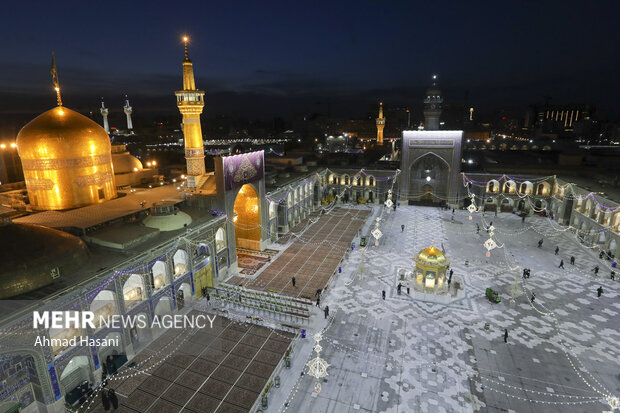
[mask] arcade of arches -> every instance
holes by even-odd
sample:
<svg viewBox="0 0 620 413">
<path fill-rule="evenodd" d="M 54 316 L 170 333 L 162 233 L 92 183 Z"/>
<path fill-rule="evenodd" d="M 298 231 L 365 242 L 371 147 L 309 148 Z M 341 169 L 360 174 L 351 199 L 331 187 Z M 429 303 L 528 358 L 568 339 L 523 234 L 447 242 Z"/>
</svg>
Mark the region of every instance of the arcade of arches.
<svg viewBox="0 0 620 413">
<path fill-rule="evenodd" d="M 258 201 L 257 193 L 253 186 L 245 183 L 240 189 L 234 203 L 234 214 L 233 221 L 235 226 L 236 242 L 237 248 L 243 248 L 247 249 L 260 250 L 261 232 L 260 205 Z"/>
</svg>

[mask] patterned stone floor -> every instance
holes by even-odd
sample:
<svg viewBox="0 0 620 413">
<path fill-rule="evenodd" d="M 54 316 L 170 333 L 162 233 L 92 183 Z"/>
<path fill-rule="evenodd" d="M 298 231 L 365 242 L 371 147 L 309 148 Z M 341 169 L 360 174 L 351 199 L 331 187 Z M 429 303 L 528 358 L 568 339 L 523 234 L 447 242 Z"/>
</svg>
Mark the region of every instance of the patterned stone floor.
<svg viewBox="0 0 620 413">
<path fill-rule="evenodd" d="M 314 381 L 307 375 L 291 378 L 295 383 L 283 398 L 279 411 L 298 412 L 599 412 L 611 409 L 603 401 L 608 396 L 620 396 L 620 282 L 609 279 L 609 264 L 546 218 L 532 216 L 523 225 L 518 217 L 507 213 L 484 217 L 477 215 L 469 222 L 467 211 L 444 211 L 437 208 L 406 206 L 384 217 L 380 227 L 384 234 L 378 247 L 358 248 L 348 257 L 343 270 L 324 299 L 333 318 L 324 334 L 322 357 L 330 363 L 329 374 L 319 394 L 313 391 Z M 433 243 L 440 248 L 443 243 L 454 270 L 454 281 L 459 280 L 465 288 L 459 298 L 447 305 L 417 300 L 396 292 L 397 269 L 411 267 L 414 254 Z M 489 235 L 483 229 L 477 235 L 475 225 L 490 222 L 496 227 L 495 240 L 505 248 L 495 249 L 487 259 L 482 245 Z M 486 286 L 502 293 L 502 303 L 491 304 L 484 295 Z M 531 268 L 531 278 L 522 280 L 518 266 Z M 594 278 L 591 269 L 596 265 L 601 266 L 600 276 Z M 566 270 L 557 269 L 560 259 L 564 259 Z M 570 255 L 576 256 L 576 267 L 569 264 Z M 597 299 L 596 290 L 601 285 L 604 295 Z M 511 290 L 520 293 L 514 300 L 510 299 Z M 504 328 L 509 332 L 507 344 L 503 339 Z M 545 240 L 542 248 L 536 248 L 541 236 Z M 535 302 L 529 303 L 532 292 L 536 294 Z M 555 246 L 560 246 L 559 256 L 554 255 Z M 381 299 L 381 290 L 386 290 L 386 300 Z"/>
</svg>

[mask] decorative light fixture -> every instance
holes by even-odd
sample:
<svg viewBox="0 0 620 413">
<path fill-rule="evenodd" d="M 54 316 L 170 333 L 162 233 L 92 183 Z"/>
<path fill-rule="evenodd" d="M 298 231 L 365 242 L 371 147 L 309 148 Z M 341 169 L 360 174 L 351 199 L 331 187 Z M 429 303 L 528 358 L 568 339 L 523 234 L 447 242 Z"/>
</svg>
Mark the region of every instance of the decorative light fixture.
<svg viewBox="0 0 620 413">
<path fill-rule="evenodd" d="M 620 411 L 620 399 L 614 396 L 610 396 L 606 398 L 606 401 L 610 406 L 612 410 L 604 412 L 607 413 L 613 413 L 619 411 Z"/>
<path fill-rule="evenodd" d="M 318 332 L 313 337 L 316 343 L 313 349 L 316 353 L 316 357 L 311 360 L 306 364 L 309 368 L 308 374 L 313 377 L 317 379 L 317 381 L 314 386 L 314 389 L 317 394 L 321 392 L 321 384 L 320 380 L 328 375 L 327 370 L 329 364 L 325 360 L 320 357 L 320 353 L 322 349 L 320 342 L 322 340 L 322 336 L 320 332 Z"/>
</svg>

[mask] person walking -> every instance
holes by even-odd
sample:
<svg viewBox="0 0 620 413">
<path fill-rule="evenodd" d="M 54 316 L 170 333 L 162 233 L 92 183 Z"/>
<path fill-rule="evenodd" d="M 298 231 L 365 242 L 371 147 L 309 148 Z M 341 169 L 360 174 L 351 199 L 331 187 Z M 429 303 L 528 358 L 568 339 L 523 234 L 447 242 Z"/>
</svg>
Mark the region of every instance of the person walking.
<svg viewBox="0 0 620 413">
<path fill-rule="evenodd" d="M 598 265 L 594 267 L 594 275 L 598 275 L 599 270 L 599 266 Z"/>
<path fill-rule="evenodd" d="M 119 403 L 118 397 L 116 396 L 115 391 L 115 390 L 110 388 L 109 390 L 108 388 L 108 396 L 110 400 L 111 406 L 113 409 L 114 410 L 118 409 Z"/>
<path fill-rule="evenodd" d="M 294 288 L 296 285 L 296 279 L 294 275 L 291 279 L 292 285 Z"/>
<path fill-rule="evenodd" d="M 533 303 L 535 301 L 536 295 L 535 297 L 535 292 L 532 292 L 531 302 Z"/>
<path fill-rule="evenodd" d="M 504 342 L 507 343 L 508 333 L 507 329 L 505 329 L 504 336 Z"/>
<path fill-rule="evenodd" d="M 538 248 L 541 248 L 543 243 L 543 239 L 540 239 L 538 242 Z"/>
<path fill-rule="evenodd" d="M 611 271 L 610 276 L 611 280 L 615 280 L 615 271 Z"/>
<path fill-rule="evenodd" d="M 570 260 L 570 264 L 573 265 L 575 264 L 575 257 L 573 256 L 571 256 Z"/>
<path fill-rule="evenodd" d="M 320 308 L 320 297 L 321 296 L 317 297 L 316 306 Z"/>
<path fill-rule="evenodd" d="M 522 224 L 524 224 L 525 220 L 525 215 L 523 215 L 522 218 Z"/>
<path fill-rule="evenodd" d="M 386 293 L 385 290 L 382 290 L 382 297 L 384 301 L 386 297 Z"/>
<path fill-rule="evenodd" d="M 104 410 L 107 411 L 110 409 L 111 403 L 108 396 L 108 389 L 106 388 L 104 388 L 101 393 L 102 403 Z"/>
<path fill-rule="evenodd" d="M 598 286 L 600 287 L 597 290 L 597 297 L 601 298 L 599 297 L 602 295 L 603 291 L 603 290 L 602 286 Z"/>
<path fill-rule="evenodd" d="M 401 226 L 401 232 L 404 232 L 405 226 L 403 223 Z"/>
<path fill-rule="evenodd" d="M 325 320 L 326 318 L 327 320 L 327 318 L 329 315 L 329 306 L 326 305 L 324 309 Z"/>
<path fill-rule="evenodd" d="M 397 291 L 399 295 L 400 295 L 402 287 L 402 285 L 399 281 L 399 284 L 397 286 Z"/>
<path fill-rule="evenodd" d="M 210 305 L 210 295 L 207 291 L 206 296 L 207 304 Z"/>
<path fill-rule="evenodd" d="M 560 268 L 564 269 L 564 263 L 562 258 L 560 263 L 561 264 L 557 267 Z"/>
<path fill-rule="evenodd" d="M 559 251 L 559 246 L 556 246 L 555 253 L 555 255 L 558 255 Z"/>
<path fill-rule="evenodd" d="M 410 295 L 410 288 L 408 285 L 407 290 L 407 294 Z"/>
</svg>

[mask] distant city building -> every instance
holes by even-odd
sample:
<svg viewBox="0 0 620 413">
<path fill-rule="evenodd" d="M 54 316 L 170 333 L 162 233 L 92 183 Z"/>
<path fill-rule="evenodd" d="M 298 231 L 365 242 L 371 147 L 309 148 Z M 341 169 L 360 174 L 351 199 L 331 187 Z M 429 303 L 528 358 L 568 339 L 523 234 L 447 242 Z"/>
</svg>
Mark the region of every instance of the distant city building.
<svg viewBox="0 0 620 413">
<path fill-rule="evenodd" d="M 551 105 L 542 104 L 540 105 L 531 105 L 526 113 L 524 121 L 524 128 L 528 130 L 536 131 L 540 133 L 554 133 L 560 135 L 572 135 L 587 134 L 592 120 L 594 109 L 592 105 L 583 104 Z"/>
</svg>

